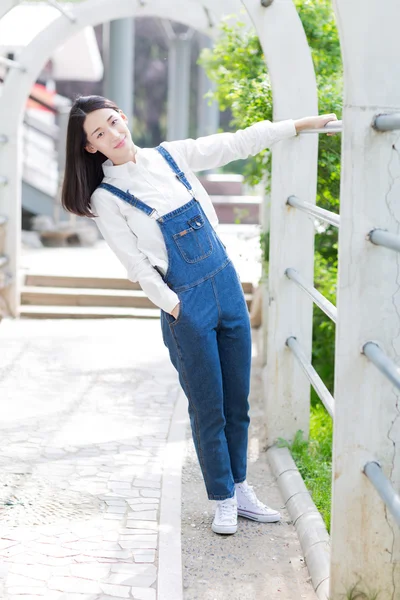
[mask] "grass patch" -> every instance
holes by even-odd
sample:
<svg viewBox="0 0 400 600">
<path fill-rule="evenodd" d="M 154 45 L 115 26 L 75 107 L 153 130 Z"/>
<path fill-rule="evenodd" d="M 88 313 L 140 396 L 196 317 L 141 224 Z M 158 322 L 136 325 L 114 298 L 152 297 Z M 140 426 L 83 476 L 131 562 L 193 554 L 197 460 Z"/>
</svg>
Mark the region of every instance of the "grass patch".
<svg viewBox="0 0 400 600">
<path fill-rule="evenodd" d="M 333 426 L 332 419 L 319 401 L 311 407 L 310 422 L 310 440 L 304 440 L 302 431 L 298 431 L 292 444 L 280 439 L 278 445 L 288 447 L 310 493 L 323 518 L 328 531 L 330 530 L 331 496 L 332 450 L 332 434 Z"/>
</svg>

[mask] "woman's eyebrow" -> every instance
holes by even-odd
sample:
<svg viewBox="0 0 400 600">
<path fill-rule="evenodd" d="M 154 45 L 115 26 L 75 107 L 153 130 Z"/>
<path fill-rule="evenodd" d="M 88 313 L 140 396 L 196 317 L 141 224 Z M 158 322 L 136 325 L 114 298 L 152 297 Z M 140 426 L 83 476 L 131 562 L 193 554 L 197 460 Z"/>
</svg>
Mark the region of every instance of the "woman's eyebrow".
<svg viewBox="0 0 400 600">
<path fill-rule="evenodd" d="M 99 127 L 90 135 L 92 136 L 100 129 L 102 128 L 100 127 Z M 107 118 L 107 122 L 111 121 L 109 120 L 112 119 L 114 115 L 110 115 L 108 119 Z"/>
</svg>

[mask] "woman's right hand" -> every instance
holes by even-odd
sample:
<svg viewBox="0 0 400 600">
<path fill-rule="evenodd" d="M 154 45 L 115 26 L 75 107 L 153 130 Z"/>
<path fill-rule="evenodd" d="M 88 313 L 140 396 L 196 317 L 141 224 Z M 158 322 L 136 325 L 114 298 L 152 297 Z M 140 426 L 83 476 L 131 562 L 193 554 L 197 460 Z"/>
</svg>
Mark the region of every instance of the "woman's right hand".
<svg viewBox="0 0 400 600">
<path fill-rule="evenodd" d="M 176 319 L 178 318 L 180 310 L 180 303 L 178 303 L 171 312 L 171 315 Z"/>
</svg>

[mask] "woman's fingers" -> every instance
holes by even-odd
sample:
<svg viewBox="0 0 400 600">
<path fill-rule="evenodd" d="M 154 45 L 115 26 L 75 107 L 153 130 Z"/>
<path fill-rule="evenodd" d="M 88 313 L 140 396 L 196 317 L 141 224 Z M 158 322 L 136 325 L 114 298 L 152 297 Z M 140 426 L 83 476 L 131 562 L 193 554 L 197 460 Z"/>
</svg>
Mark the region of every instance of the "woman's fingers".
<svg viewBox="0 0 400 600">
<path fill-rule="evenodd" d="M 336 114 L 334 113 L 332 113 L 330 114 L 322 116 L 324 117 L 324 126 L 328 125 L 330 122 L 338 120 Z M 328 136 L 332 136 L 337 135 L 335 132 L 325 134 Z"/>
</svg>

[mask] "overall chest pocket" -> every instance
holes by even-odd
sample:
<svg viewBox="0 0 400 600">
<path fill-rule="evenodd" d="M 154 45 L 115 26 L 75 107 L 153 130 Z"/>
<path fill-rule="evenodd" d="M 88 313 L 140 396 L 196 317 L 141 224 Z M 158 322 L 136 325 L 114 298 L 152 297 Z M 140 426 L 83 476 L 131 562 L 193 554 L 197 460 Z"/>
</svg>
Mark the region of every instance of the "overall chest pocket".
<svg viewBox="0 0 400 600">
<path fill-rule="evenodd" d="M 201 215 L 198 215 L 187 221 L 187 228 L 180 232 L 172 236 L 184 260 L 189 263 L 195 263 L 204 259 L 210 255 L 212 251 L 212 243 L 208 233 L 206 223 Z"/>
</svg>

